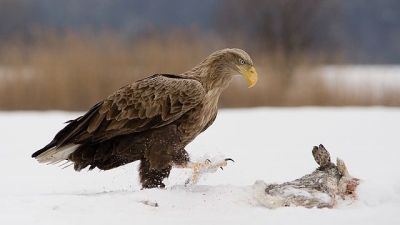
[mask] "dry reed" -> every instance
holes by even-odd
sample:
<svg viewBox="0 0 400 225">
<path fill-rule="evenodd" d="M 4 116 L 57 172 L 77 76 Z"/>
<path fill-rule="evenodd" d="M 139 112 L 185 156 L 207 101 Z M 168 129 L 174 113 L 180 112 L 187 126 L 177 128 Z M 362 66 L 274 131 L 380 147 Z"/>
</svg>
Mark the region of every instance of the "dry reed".
<svg viewBox="0 0 400 225">
<path fill-rule="evenodd" d="M 29 46 L 17 41 L 4 45 L 0 50 L 0 110 L 46 110 L 50 109 L 73 110 L 85 110 L 123 85 L 143 77 L 156 73 L 180 73 L 192 67 L 211 52 L 217 49 L 227 47 L 225 43 L 213 37 L 186 35 L 177 31 L 170 35 L 156 36 L 148 35 L 132 41 L 128 41 L 106 33 L 97 35 L 94 39 L 93 35 L 66 33 L 63 37 L 49 34 L 43 35 L 33 44 Z M 336 93 L 329 92 L 321 80 L 307 74 L 318 64 L 304 57 L 299 57 L 299 61 L 288 76 L 285 63 L 281 61 L 279 55 L 250 49 L 259 73 L 259 82 L 254 89 L 247 90 L 245 83 L 239 79 L 235 79 L 230 87 L 222 96 L 221 103 L 223 107 L 276 106 L 318 105 L 386 105 L 395 106 L 400 105 L 399 94 L 398 90 L 389 90 L 378 100 L 364 94 L 360 96 L 353 93 L 347 93 L 340 90 Z M 235 46 L 246 48 L 244 44 L 237 42 Z"/>
</svg>

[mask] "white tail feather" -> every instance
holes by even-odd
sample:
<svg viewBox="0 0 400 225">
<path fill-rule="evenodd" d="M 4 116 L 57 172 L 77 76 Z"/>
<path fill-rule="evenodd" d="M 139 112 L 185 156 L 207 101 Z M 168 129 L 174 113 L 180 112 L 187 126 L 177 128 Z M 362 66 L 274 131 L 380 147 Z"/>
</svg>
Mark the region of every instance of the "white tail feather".
<svg viewBox="0 0 400 225">
<path fill-rule="evenodd" d="M 54 147 L 49 149 L 36 157 L 37 161 L 41 163 L 54 164 L 58 163 L 64 160 L 68 159 L 69 155 L 75 151 L 79 146 L 80 145 L 68 145 L 60 148 Z"/>
</svg>

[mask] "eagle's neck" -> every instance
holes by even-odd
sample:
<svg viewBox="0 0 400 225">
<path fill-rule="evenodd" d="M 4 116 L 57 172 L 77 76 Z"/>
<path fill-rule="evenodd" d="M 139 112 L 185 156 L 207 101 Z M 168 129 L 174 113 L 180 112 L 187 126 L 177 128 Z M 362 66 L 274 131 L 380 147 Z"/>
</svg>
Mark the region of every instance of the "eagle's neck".
<svg viewBox="0 0 400 225">
<path fill-rule="evenodd" d="M 232 75 L 233 71 L 229 68 L 219 65 L 217 61 L 208 61 L 206 60 L 201 63 L 192 69 L 182 74 L 184 76 L 193 78 L 197 80 L 202 83 L 204 88 L 208 91 L 212 91 L 218 93 L 218 95 L 225 89 L 229 86 L 229 84 L 232 79 Z"/>
</svg>

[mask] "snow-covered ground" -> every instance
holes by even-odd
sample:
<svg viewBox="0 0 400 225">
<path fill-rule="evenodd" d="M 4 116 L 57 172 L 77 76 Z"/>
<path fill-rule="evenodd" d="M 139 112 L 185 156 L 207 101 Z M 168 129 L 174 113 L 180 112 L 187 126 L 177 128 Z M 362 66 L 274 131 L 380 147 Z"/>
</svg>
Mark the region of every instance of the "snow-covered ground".
<svg viewBox="0 0 400 225">
<path fill-rule="evenodd" d="M 210 158 L 221 155 L 233 158 L 237 163 L 229 164 L 225 170 L 203 176 L 198 185 L 187 187 L 183 185 L 191 171 L 173 169 L 165 190 L 141 190 L 138 182 L 137 163 L 130 164 L 110 171 L 74 172 L 72 168 L 61 169 L 56 166 L 43 165 L 30 158 L 31 153 L 46 144 L 63 125 L 64 121 L 77 117 L 79 113 L 53 112 L 0 112 L 0 224 L 157 224 L 351 224 L 400 224 L 400 171 L 399 167 L 400 151 L 400 109 L 378 108 L 261 108 L 246 110 L 222 110 L 215 124 L 188 146 L 193 159 L 200 158 L 207 154 Z M 316 165 L 311 155 L 312 145 L 324 144 L 334 157 L 340 157 L 345 161 L 351 174 L 363 180 L 359 188 L 359 201 L 351 205 L 346 205 L 333 209 L 282 208 L 271 210 L 259 205 L 252 185 L 257 180 L 268 182 L 281 182 L 295 179 L 314 170 Z M 158 207 L 150 206 L 156 202 Z"/>
<path fill-rule="evenodd" d="M 400 65 L 326 65 L 316 70 L 316 75 L 322 77 L 322 81 L 324 81 L 327 87 L 333 94 L 336 93 L 346 92 L 351 93 L 357 93 L 357 95 L 363 95 L 368 96 L 378 102 L 389 92 L 397 92 L 400 87 Z"/>
<path fill-rule="evenodd" d="M 326 65 L 319 69 L 319 74 L 325 78 L 328 85 L 333 84 L 338 84 L 342 85 L 345 84 L 349 87 L 366 87 L 380 90 L 384 89 L 399 88 L 400 82 L 400 65 Z M 370 89 L 367 90 L 371 91 Z"/>
</svg>

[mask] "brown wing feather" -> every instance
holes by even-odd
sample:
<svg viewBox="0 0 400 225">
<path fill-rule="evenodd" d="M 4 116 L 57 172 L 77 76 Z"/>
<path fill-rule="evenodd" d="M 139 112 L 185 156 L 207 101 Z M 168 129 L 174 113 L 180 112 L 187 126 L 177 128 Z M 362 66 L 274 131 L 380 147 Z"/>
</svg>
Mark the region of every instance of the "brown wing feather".
<svg viewBox="0 0 400 225">
<path fill-rule="evenodd" d="M 127 134 L 164 126 L 174 121 L 193 108 L 201 102 L 205 94 L 205 92 L 200 82 L 193 79 L 185 79 L 177 76 L 175 77 L 159 75 L 155 75 L 136 82 L 122 88 L 104 100 L 91 117 L 85 124 L 80 125 L 79 133 L 75 131 L 68 142 L 81 143 L 88 141 L 93 142 L 103 141 L 119 135 Z"/>
</svg>

